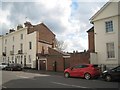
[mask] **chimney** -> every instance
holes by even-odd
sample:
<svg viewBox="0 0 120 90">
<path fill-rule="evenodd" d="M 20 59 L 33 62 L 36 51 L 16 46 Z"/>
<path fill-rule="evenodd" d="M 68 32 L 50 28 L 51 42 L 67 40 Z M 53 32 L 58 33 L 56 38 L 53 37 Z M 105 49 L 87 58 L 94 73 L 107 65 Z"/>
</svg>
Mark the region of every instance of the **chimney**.
<svg viewBox="0 0 120 90">
<path fill-rule="evenodd" d="M 31 23 L 26 21 L 25 24 L 24 22 L 25 27 L 31 27 L 33 25 Z"/>
<path fill-rule="evenodd" d="M 21 29 L 22 28 L 24 27 L 20 24 L 17 26 L 17 30 Z"/>
<path fill-rule="evenodd" d="M 9 32 L 10 33 L 16 31 L 14 29 L 10 29 Z"/>
</svg>

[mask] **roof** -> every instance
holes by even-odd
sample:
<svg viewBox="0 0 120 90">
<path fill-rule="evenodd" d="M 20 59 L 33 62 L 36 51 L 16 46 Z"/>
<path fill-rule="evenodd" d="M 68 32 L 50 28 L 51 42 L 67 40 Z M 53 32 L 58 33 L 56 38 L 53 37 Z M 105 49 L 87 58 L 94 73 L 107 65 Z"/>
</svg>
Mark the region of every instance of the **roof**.
<svg viewBox="0 0 120 90">
<path fill-rule="evenodd" d="M 90 28 L 87 32 L 94 32 L 94 26 Z"/>
<path fill-rule="evenodd" d="M 48 29 L 48 26 L 44 23 L 42 21 L 42 23 L 35 25 L 33 25 L 33 27 L 40 26 L 38 25 L 43 26 L 46 28 L 54 35 L 55 35 L 49 27 Z"/>
<path fill-rule="evenodd" d="M 111 2 L 107 2 L 104 6 L 103 4 L 103 7 L 96 13 L 89 19 L 91 22 L 92 24 L 92 20 L 100 14 Z"/>
<path fill-rule="evenodd" d="M 51 49 L 63 55 L 64 56 L 70 56 L 70 54 L 64 52 L 59 50 L 56 48 L 52 48 L 48 47 Z"/>
</svg>

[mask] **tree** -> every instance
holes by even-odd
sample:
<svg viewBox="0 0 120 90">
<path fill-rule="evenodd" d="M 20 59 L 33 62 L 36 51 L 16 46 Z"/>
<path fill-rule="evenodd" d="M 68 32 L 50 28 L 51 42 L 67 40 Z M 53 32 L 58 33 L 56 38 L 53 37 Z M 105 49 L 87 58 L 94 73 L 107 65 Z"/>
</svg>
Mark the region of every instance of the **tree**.
<svg viewBox="0 0 120 90">
<path fill-rule="evenodd" d="M 67 45 L 66 43 L 65 45 L 65 42 L 61 40 L 60 41 L 56 39 L 56 46 L 55 46 L 58 50 L 62 51 L 66 49 Z"/>
</svg>

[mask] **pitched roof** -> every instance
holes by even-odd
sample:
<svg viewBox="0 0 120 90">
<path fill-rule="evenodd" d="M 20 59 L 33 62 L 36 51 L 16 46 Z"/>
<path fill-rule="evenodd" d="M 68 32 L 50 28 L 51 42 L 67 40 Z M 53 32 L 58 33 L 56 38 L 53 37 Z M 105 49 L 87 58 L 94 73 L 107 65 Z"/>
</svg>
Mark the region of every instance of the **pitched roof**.
<svg viewBox="0 0 120 90">
<path fill-rule="evenodd" d="M 89 19 L 91 22 L 92 24 L 92 20 L 100 14 L 111 2 L 107 2 L 104 6 L 103 4 L 103 7 L 96 13 Z"/>
<path fill-rule="evenodd" d="M 94 26 L 90 28 L 87 32 L 94 32 Z"/>
<path fill-rule="evenodd" d="M 56 48 L 50 48 L 49 46 L 49 49 L 51 49 L 59 53 L 60 54 L 62 54 L 64 56 L 70 56 L 70 54 L 64 52 L 59 50 Z"/>
</svg>

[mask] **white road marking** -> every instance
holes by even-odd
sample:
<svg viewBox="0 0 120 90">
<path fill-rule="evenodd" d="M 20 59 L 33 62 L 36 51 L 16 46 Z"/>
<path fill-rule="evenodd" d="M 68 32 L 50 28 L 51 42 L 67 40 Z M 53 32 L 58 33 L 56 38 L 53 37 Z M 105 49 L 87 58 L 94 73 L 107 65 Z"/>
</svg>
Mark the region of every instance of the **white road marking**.
<svg viewBox="0 0 120 90">
<path fill-rule="evenodd" d="M 52 83 L 62 85 L 66 86 L 70 86 L 80 88 L 89 88 L 87 87 L 86 87 L 75 85 L 66 84 L 57 82 L 50 82 Z"/>
<path fill-rule="evenodd" d="M 30 77 L 20 76 L 17 75 L 17 77 L 24 78 L 28 78 Z"/>
</svg>

